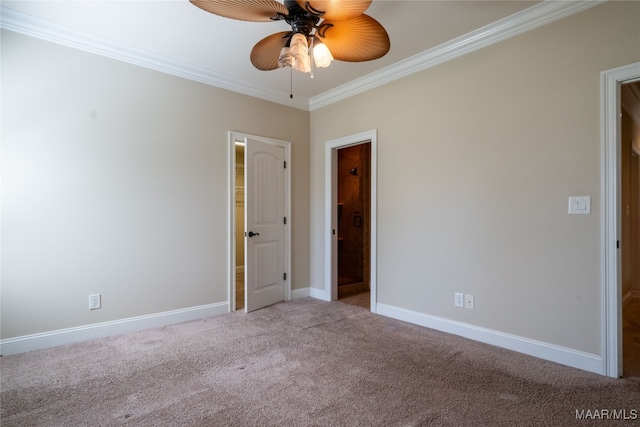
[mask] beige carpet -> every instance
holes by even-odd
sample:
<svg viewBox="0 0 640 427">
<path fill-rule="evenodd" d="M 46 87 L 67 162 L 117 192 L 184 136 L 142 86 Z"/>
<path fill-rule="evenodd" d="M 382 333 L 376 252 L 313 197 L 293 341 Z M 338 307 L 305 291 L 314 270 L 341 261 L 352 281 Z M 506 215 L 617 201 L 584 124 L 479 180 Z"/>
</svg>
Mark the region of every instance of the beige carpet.
<svg viewBox="0 0 640 427">
<path fill-rule="evenodd" d="M 422 426 L 506 426 L 639 425 L 639 420 L 616 421 L 576 420 L 576 411 L 624 410 L 627 417 L 640 409 L 640 378 L 620 379 L 607 378 L 376 315 L 352 305 L 303 299 L 275 305 L 249 314 L 241 312 L 116 337 L 0 358 L 2 426 Z"/>
</svg>

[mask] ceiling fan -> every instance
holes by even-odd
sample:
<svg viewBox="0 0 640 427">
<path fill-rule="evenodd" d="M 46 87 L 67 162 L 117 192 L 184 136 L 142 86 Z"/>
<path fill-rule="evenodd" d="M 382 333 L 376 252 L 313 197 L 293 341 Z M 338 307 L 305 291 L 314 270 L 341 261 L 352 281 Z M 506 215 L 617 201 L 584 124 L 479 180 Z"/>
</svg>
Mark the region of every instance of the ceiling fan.
<svg viewBox="0 0 640 427">
<path fill-rule="evenodd" d="M 377 59 L 385 55 L 390 49 L 390 42 L 387 32 L 379 22 L 364 13 L 373 0 L 285 0 L 283 4 L 275 0 L 189 0 L 192 4 L 208 12 L 221 16 L 239 20 L 259 22 L 284 21 L 291 26 L 291 30 L 275 33 L 259 41 L 252 50 L 250 57 L 252 64 L 259 70 L 271 70 L 288 66 L 302 72 L 311 72 L 311 60 L 309 49 L 313 55 L 316 67 L 327 67 L 333 59 L 350 62 L 361 62 Z"/>
</svg>

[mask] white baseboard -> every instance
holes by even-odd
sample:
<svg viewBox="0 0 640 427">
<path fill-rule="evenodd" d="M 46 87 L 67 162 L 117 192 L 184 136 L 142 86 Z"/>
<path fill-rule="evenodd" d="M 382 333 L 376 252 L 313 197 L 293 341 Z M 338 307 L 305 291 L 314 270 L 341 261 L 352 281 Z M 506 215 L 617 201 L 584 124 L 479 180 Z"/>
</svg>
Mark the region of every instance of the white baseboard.
<svg viewBox="0 0 640 427">
<path fill-rule="evenodd" d="M 330 301 L 330 298 L 327 298 L 326 292 L 322 289 L 314 288 L 315 287 L 311 287 L 309 288 L 310 292 L 310 297 L 318 299 L 325 301 Z"/>
<path fill-rule="evenodd" d="M 326 298 L 326 294 L 323 290 L 312 287 L 305 287 L 307 288 L 296 289 L 292 291 L 292 299 L 296 299 L 301 298 L 310 297 L 321 300 L 328 301 Z"/>
<path fill-rule="evenodd" d="M 4 356 L 63 345 L 131 332 L 174 324 L 222 314 L 230 312 L 228 301 L 223 302 L 152 314 L 70 328 L 35 334 L 0 340 L 0 354 Z"/>
<path fill-rule="evenodd" d="M 292 290 L 291 295 L 292 299 L 298 299 L 305 298 L 310 296 L 310 288 L 306 287 L 307 288 L 296 289 Z"/>
<path fill-rule="evenodd" d="M 298 289 L 292 291 L 292 299 L 295 299 L 309 297 L 326 301 L 330 301 L 326 297 L 326 292 L 320 289 L 312 287 L 308 287 L 304 288 Z"/>
<path fill-rule="evenodd" d="M 388 305 L 381 303 L 377 303 L 377 314 L 460 336 L 499 347 L 522 353 L 568 366 L 600 374 L 605 375 L 603 360 L 601 356 L 514 335 L 434 316 Z"/>
</svg>

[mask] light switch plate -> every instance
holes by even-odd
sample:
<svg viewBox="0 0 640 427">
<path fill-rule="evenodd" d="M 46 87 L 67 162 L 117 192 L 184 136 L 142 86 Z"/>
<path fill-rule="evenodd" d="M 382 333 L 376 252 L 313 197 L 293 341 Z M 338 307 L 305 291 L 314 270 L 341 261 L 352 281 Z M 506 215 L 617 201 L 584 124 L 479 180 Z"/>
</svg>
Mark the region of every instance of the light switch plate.
<svg viewBox="0 0 640 427">
<path fill-rule="evenodd" d="M 569 197 L 568 208 L 568 214 L 590 214 L 591 196 L 575 196 Z"/>
<path fill-rule="evenodd" d="M 468 309 L 474 309 L 474 296 L 469 294 L 465 294 L 464 297 L 464 307 Z"/>
<path fill-rule="evenodd" d="M 91 310 L 100 309 L 101 307 L 101 294 L 93 294 L 89 296 L 89 309 Z"/>
<path fill-rule="evenodd" d="M 457 307 L 464 307 L 464 297 L 463 293 L 455 292 L 454 295 L 454 305 Z"/>
</svg>

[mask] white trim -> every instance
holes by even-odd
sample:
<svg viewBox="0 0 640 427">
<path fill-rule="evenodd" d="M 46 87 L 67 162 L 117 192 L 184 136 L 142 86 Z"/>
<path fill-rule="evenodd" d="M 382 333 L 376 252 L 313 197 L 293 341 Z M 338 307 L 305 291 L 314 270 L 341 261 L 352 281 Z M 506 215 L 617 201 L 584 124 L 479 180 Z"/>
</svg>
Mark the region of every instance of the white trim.
<svg viewBox="0 0 640 427">
<path fill-rule="evenodd" d="M 597 0 L 563 1 L 547 0 L 476 30 L 338 87 L 309 99 L 299 98 L 290 99 L 289 93 L 280 92 L 201 67 L 99 37 L 5 8 L 0 6 L 0 27 L 23 34 L 169 74 L 296 108 L 311 111 L 418 72 L 510 38 L 601 4 L 607 0 Z"/>
<path fill-rule="evenodd" d="M 292 290 L 292 298 L 293 300 L 298 299 L 305 298 L 310 296 L 310 289 L 311 288 L 307 287 L 306 288 L 296 289 Z"/>
<path fill-rule="evenodd" d="M 501 332 L 460 322 L 450 320 L 380 303 L 378 303 L 377 313 L 381 315 L 425 327 L 452 334 L 521 353 L 580 369 L 596 373 L 601 373 L 602 365 L 602 358 L 597 355 L 548 343 Z"/>
<path fill-rule="evenodd" d="M 375 313 L 377 300 L 377 131 L 376 129 L 344 137 L 326 142 L 325 147 L 325 263 L 325 289 L 321 299 L 329 301 L 337 299 L 337 285 L 333 279 L 336 277 L 337 251 L 337 236 L 333 235 L 334 225 L 336 221 L 336 201 L 337 193 L 336 185 L 337 149 L 367 142 L 371 143 L 370 188 L 371 197 L 370 216 L 370 303 L 371 311 Z"/>
<path fill-rule="evenodd" d="M 228 303 L 228 311 L 232 312 L 236 310 L 236 276 L 237 272 L 236 259 L 236 209 L 239 207 L 236 202 L 237 198 L 236 190 L 238 186 L 236 182 L 236 146 L 235 141 L 239 138 L 235 138 L 233 132 L 228 132 L 228 145 L 229 143 L 228 157 L 228 219 L 227 223 L 228 227 L 227 245 L 228 249 L 227 253 L 228 271 L 227 281 L 228 285 L 227 293 Z M 244 203 L 242 207 L 244 210 Z"/>
<path fill-rule="evenodd" d="M 314 287 L 310 287 L 309 290 L 309 297 L 325 301 L 331 301 L 330 297 L 330 293 L 328 297 L 324 289 L 319 289 Z"/>
<path fill-rule="evenodd" d="M 601 4 L 607 0 L 562 1 L 546 0 L 531 7 L 494 22 L 488 25 L 422 52 L 311 98 L 309 102 L 310 112 L 361 93 L 419 72 L 497 43 Z"/>
<path fill-rule="evenodd" d="M 247 138 L 270 144 L 279 146 L 283 148 L 286 165 L 285 174 L 285 214 L 287 221 L 285 228 L 285 271 L 287 279 L 285 283 L 285 301 L 292 300 L 291 269 L 291 229 L 292 225 L 291 204 L 291 142 L 233 131 L 228 131 L 228 223 L 228 261 L 229 265 L 228 284 L 229 311 L 235 311 L 236 261 L 236 251 L 235 238 L 236 223 L 235 219 L 236 199 L 236 175 L 235 170 L 236 157 L 235 141 Z"/>
<path fill-rule="evenodd" d="M 152 314 L 64 329 L 0 340 L 0 353 L 4 356 L 35 350 L 49 348 L 78 342 L 92 340 L 147 329 L 160 327 L 219 315 L 227 313 L 228 301 Z"/>
<path fill-rule="evenodd" d="M 620 85 L 640 79 L 640 62 L 601 72 L 600 80 L 601 98 L 601 189 L 602 195 L 601 236 L 601 299 L 603 374 L 612 377 L 620 377 L 622 373 L 622 333 L 621 306 L 622 300 L 620 280 L 621 274 L 621 261 L 618 256 L 617 242 L 620 238 L 620 211 L 619 207 L 620 193 Z"/>
</svg>

